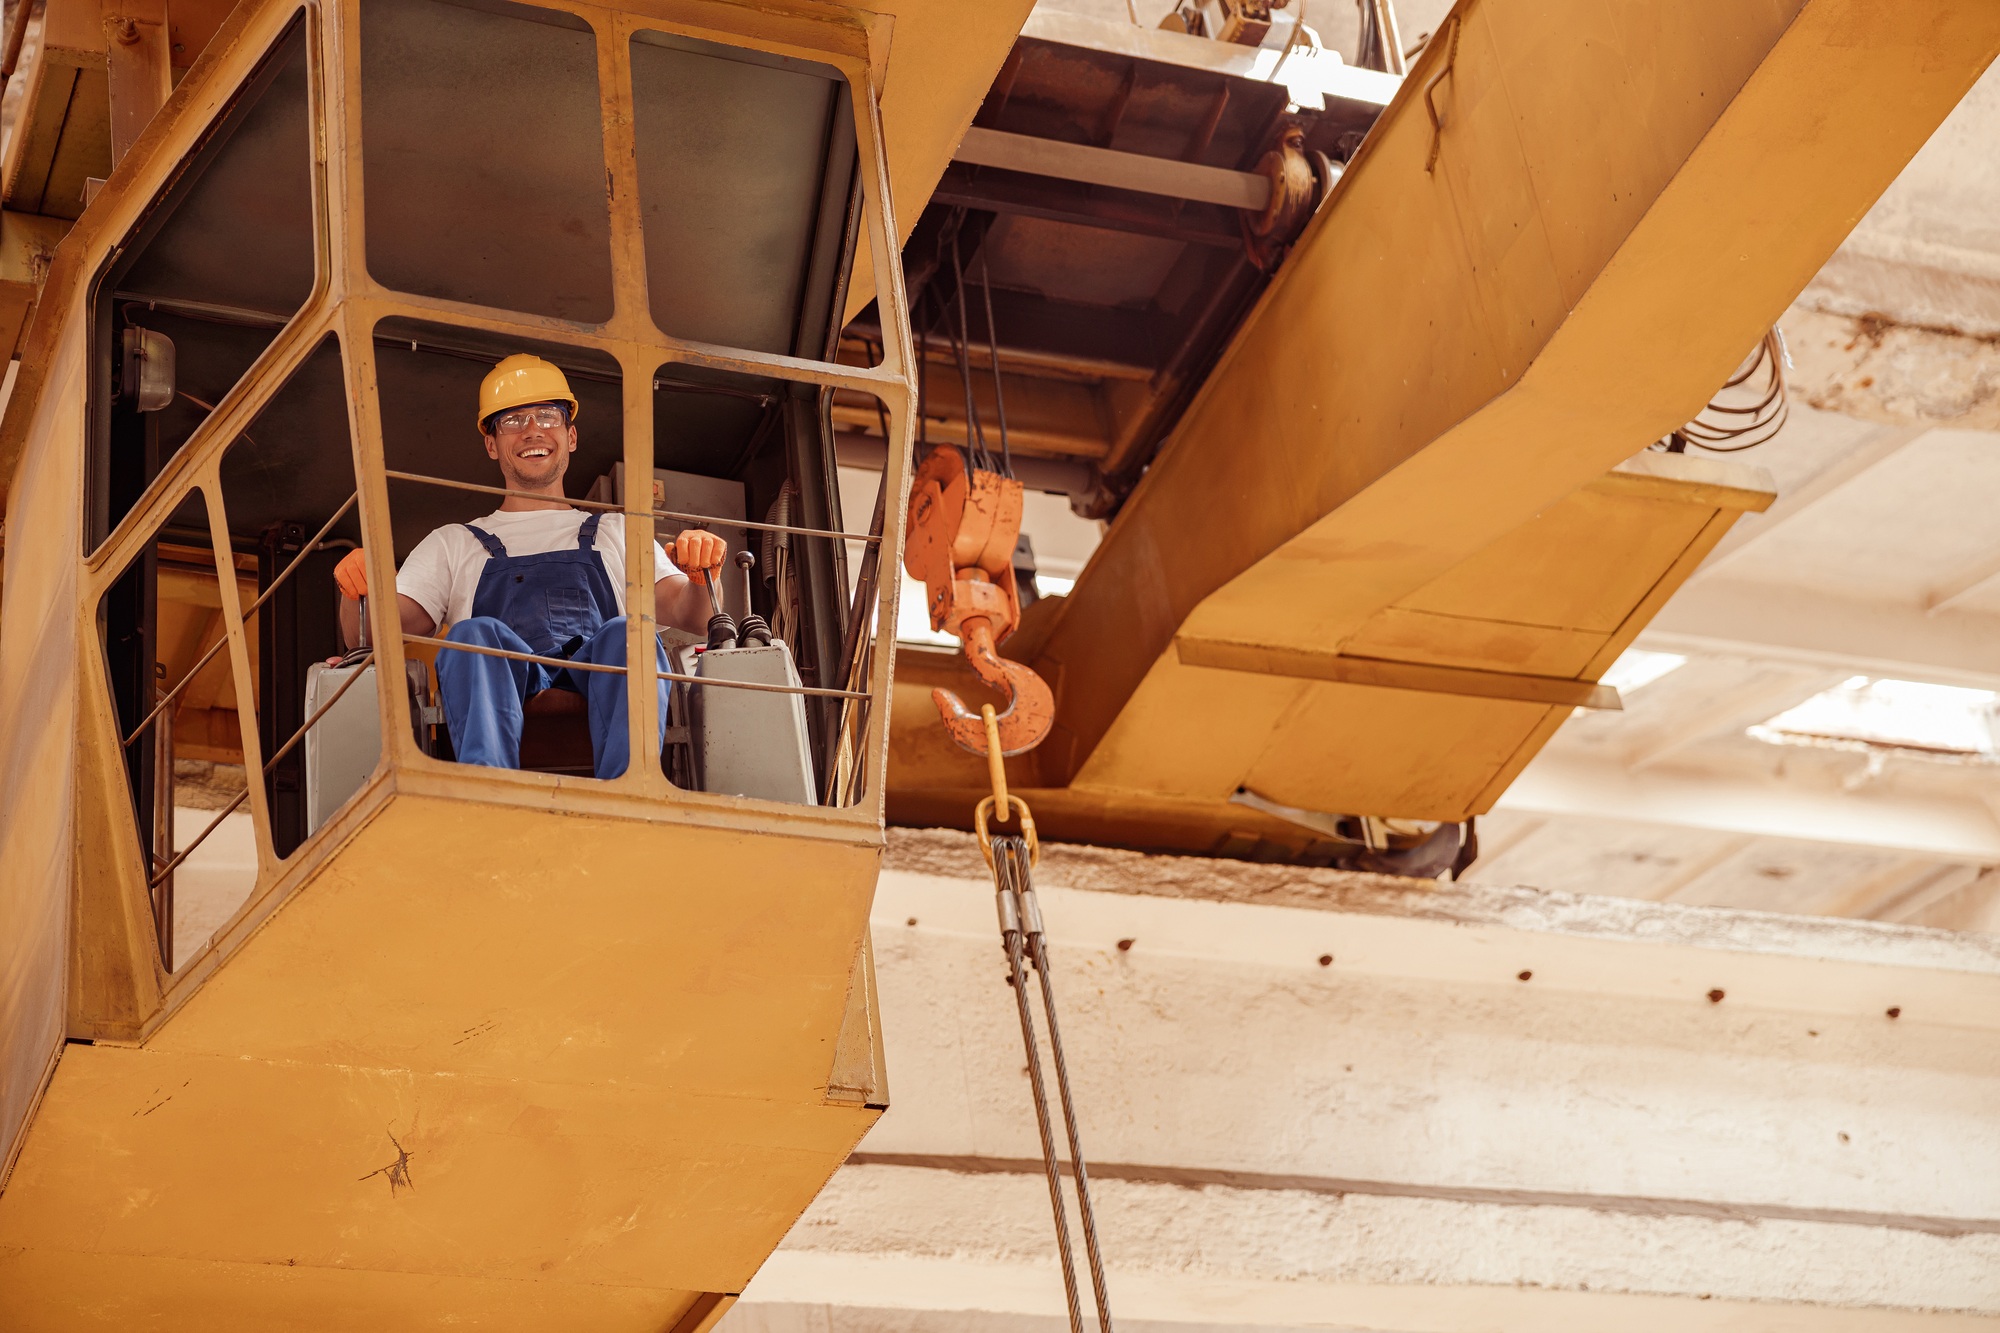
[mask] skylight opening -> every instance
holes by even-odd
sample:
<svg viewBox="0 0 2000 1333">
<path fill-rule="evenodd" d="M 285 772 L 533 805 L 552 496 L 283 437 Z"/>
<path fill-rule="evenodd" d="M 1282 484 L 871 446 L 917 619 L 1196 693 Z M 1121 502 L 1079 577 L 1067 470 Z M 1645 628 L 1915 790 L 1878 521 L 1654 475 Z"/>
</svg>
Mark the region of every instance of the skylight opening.
<svg viewBox="0 0 2000 1333">
<path fill-rule="evenodd" d="M 1634 692 L 1656 681 L 1685 664 L 1688 659 L 1685 655 L 1628 648 L 1603 675 L 1600 682 L 1626 693 Z"/>
<path fill-rule="evenodd" d="M 1781 744 L 1834 744 L 1846 748 L 1885 748 L 1992 760 L 1997 756 L 1994 729 L 1997 696 L 1994 691 L 1857 675 L 1749 729 L 1747 734 L 1756 739 Z"/>
</svg>

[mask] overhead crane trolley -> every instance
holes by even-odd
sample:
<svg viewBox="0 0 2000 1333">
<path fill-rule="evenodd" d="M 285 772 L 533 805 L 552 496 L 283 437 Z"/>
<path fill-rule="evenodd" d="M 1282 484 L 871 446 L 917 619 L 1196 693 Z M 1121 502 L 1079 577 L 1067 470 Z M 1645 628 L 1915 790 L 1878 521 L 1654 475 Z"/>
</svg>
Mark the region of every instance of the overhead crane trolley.
<svg viewBox="0 0 2000 1333">
<path fill-rule="evenodd" d="M 215 1329 L 331 1319 L 415 1327 L 449 1316 L 490 1327 L 708 1328 L 887 1104 L 865 924 L 878 866 L 891 662 L 870 627 L 894 624 L 911 432 L 911 351 L 880 109 L 891 25 L 864 6 L 480 0 L 246 0 L 124 157 L 56 254 L 4 425 L 21 456 L 4 611 L 15 625 L 47 625 L 32 677 L 0 680 L 28 751 L 68 757 L 69 787 L 9 802 L 0 837 L 60 849 L 49 890 L 65 901 L 22 984 L 51 1017 L 8 1047 L 0 1146 L 15 1148 L 0 1201 L 0 1286 L 16 1309 L 58 1323 L 80 1288 L 106 1294 L 105 1320 Z M 309 668 L 340 656 L 331 566 L 358 545 L 378 589 L 424 533 L 493 508 L 492 465 L 466 417 L 483 372 L 524 350 L 560 366 L 581 405 L 567 494 L 623 532 L 627 587 L 650 588 L 654 537 L 706 525 L 742 551 L 768 532 L 785 537 L 782 574 L 729 572 L 723 596 L 750 657 L 784 647 L 782 666 L 722 670 L 631 598 L 626 661 L 672 649 L 667 669 L 622 671 L 633 763 L 614 779 L 578 771 L 575 705 L 530 699 L 518 771 L 456 764 L 425 693 L 437 642 L 404 632 L 392 597 L 369 599 L 370 649 L 309 702 Z M 790 800 L 697 789 L 699 729 L 732 690 L 776 706 L 729 715 L 789 719 Z M 840 514 L 829 404 L 836 389 L 875 401 L 888 459 L 874 518 Z M 309 809 L 306 754 L 365 675 L 377 758 L 350 796 Z M 978 101 L 1013 34 L 1000 33 L 911 106 L 957 124 Z M 885 332 L 871 365 L 835 360 L 839 328 L 871 300 Z M 905 36 L 951 21 L 951 5 L 898 5 Z M 657 681 L 672 685 L 663 748 Z"/>
</svg>

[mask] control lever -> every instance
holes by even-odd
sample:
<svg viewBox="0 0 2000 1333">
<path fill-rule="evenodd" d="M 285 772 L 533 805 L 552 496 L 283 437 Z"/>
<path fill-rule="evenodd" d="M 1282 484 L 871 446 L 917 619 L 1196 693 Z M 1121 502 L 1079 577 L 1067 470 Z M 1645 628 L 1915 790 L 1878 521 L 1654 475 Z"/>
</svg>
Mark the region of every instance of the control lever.
<svg viewBox="0 0 2000 1333">
<path fill-rule="evenodd" d="M 770 646 L 772 639 L 771 627 L 764 618 L 753 613 L 745 616 L 740 627 L 740 646 Z M 747 574 L 756 565 L 756 556 L 748 549 L 738 552 L 734 558 L 735 564 Z"/>
<path fill-rule="evenodd" d="M 366 659 L 372 651 L 372 639 L 369 615 L 369 600 L 365 595 L 358 600 L 357 623 L 357 643 L 351 647 L 340 657 L 328 660 L 328 664 L 343 667 L 352 666 Z"/>
<path fill-rule="evenodd" d="M 735 621 L 723 608 L 711 571 L 704 568 L 701 572 L 701 579 L 711 603 L 712 615 L 707 627 L 707 649 L 712 650 L 737 647 L 738 629 Z"/>
</svg>

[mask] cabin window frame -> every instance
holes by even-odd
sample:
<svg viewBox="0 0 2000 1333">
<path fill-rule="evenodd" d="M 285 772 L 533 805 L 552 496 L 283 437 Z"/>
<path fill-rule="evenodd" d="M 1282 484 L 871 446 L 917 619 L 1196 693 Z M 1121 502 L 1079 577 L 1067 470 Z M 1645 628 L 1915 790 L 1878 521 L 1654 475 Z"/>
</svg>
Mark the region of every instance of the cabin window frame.
<svg viewBox="0 0 2000 1333">
<path fill-rule="evenodd" d="M 475 796 L 480 801 L 597 811 L 653 820 L 853 841 L 880 827 L 904 508 L 914 435 L 913 354 L 877 102 L 888 34 L 838 13 L 789 16 L 691 0 L 671 20 L 581 4 L 555 4 L 590 21 L 597 40 L 600 107 L 611 178 L 611 228 L 617 300 L 612 321 L 599 328 L 412 297 L 376 285 L 364 265 L 356 7 L 282 1 L 244 7 L 230 20 L 155 132 L 153 160 L 139 162 L 77 224 L 87 277 L 78 282 L 73 352 L 83 363 L 70 388 L 86 433 L 109 385 L 90 372 L 102 320 L 92 318 L 106 276 L 224 123 L 257 70 L 302 15 L 307 34 L 314 260 L 313 291 L 103 539 L 84 552 L 77 597 L 90 626 L 103 596 L 192 490 L 203 490 L 218 569 L 234 568 L 221 458 L 331 335 L 340 342 L 360 524 L 375 586 L 393 586 L 394 573 L 374 349 L 368 333 L 381 319 L 399 317 L 595 348 L 618 362 L 624 381 L 624 459 L 628 475 L 648 475 L 653 464 L 652 374 L 678 363 L 795 383 L 826 398 L 839 389 L 879 398 L 889 425 L 886 510 L 872 620 L 875 649 L 866 679 L 867 741 L 855 757 L 862 799 L 843 806 L 791 806 L 685 790 L 670 784 L 657 763 L 635 763 L 614 783 L 578 783 L 552 774 L 469 768 L 420 753 L 401 690 L 378 691 L 384 747 L 379 766 L 357 796 L 282 860 L 274 855 L 264 782 L 248 784 L 259 855 L 257 887 L 205 947 L 165 978 L 156 1020 L 175 1010 L 257 925 L 395 793 Z M 850 273 L 872 272 L 887 331 L 881 363 L 867 368 L 827 361 L 677 341 L 654 327 L 649 311 L 631 134 L 629 67 L 620 58 L 640 28 L 828 64 L 843 76 L 857 144 L 858 213 Z M 255 682 L 238 584 L 223 578 L 219 584 L 230 669 L 235 680 L 246 772 L 263 772 Z M 380 676 L 399 681 L 405 660 L 391 599 L 370 599 Z M 655 534 L 650 508 L 626 506 L 628 582 L 650 587 L 650 567 L 634 578 Z M 629 675 L 633 753 L 651 754 L 655 694 L 637 672 Z M 120 856 L 111 872 L 134 905 L 147 896 L 136 858 Z M 630 622 L 630 660 L 650 660 L 650 602 Z"/>
<path fill-rule="evenodd" d="M 87 290 L 86 451 L 82 530 L 86 564 L 97 569 L 114 562 L 115 549 L 130 545 L 135 535 L 159 525 L 147 517 L 164 503 L 168 513 L 195 483 L 191 477 L 222 436 L 235 434 L 223 426 L 225 415 L 240 415 L 247 400 L 262 398 L 257 389 L 270 381 L 272 367 L 326 315 L 334 283 L 322 126 L 325 113 L 326 62 L 321 11 L 317 0 L 309 0 L 273 14 L 276 29 L 191 148 L 179 158 L 133 222 L 97 266 Z M 281 47 L 292 39 L 295 25 L 302 27 L 307 69 L 307 109 L 314 279 L 309 292 L 243 372 L 116 521 L 108 521 L 108 448 L 116 294 L 108 288 L 133 249 L 149 243 L 200 183 L 200 174 L 226 144 L 225 131 L 247 98 L 259 93 L 257 85 Z"/>
<path fill-rule="evenodd" d="M 870 35 L 844 25 L 805 20 L 790 25 L 792 40 L 770 36 L 770 18 L 719 5 L 694 7 L 708 22 L 679 21 L 560 0 L 538 0 L 537 7 L 561 10 L 583 19 L 596 33 L 604 149 L 609 169 L 614 306 L 610 320 L 592 324 L 413 294 L 385 287 L 366 268 L 366 207 L 358 58 L 346 64 L 342 149 L 333 155 L 336 207 L 356 224 L 346 233 L 345 275 L 351 287 L 341 307 L 361 460 L 362 509 L 371 587 L 392 587 L 395 574 L 373 335 L 381 322 L 398 318 L 592 350 L 617 360 L 624 387 L 623 460 L 627 476 L 651 476 L 654 432 L 651 383 L 662 368 L 682 364 L 809 386 L 815 391 L 858 390 L 882 401 L 891 429 L 888 476 L 897 488 L 887 501 L 873 624 L 878 645 L 893 630 L 915 399 L 907 368 L 914 364 L 887 188 L 887 163 L 873 94 L 878 59 Z M 838 326 L 844 322 L 845 284 L 832 311 L 824 359 L 716 346 L 666 335 L 651 319 L 636 161 L 630 45 L 640 31 L 664 33 L 779 55 L 830 67 L 842 76 L 857 150 L 858 215 L 848 280 L 865 257 L 896 329 L 879 366 L 859 367 L 836 362 Z M 687 790 L 668 781 L 658 762 L 632 762 L 621 777 L 583 784 L 559 775 L 507 769 L 476 769 L 483 795 L 540 804 L 555 787 L 710 808 L 712 812 L 779 809 L 843 821 L 878 818 L 887 757 L 886 736 L 891 649 L 876 650 L 867 683 L 867 741 L 858 764 L 860 800 L 832 806 L 796 807 Z M 384 766 L 393 766 L 428 790 L 458 790 L 465 766 L 422 753 L 400 692 L 382 691 Z M 629 753 L 654 754 L 658 700 L 644 672 L 627 672 Z M 649 589 L 655 525 L 650 508 L 626 506 L 626 587 Z M 405 655 L 394 600 L 370 598 L 371 632 L 384 678 L 399 679 Z M 651 601 L 629 598 L 627 661 L 653 660 Z M 355 51 L 361 41 L 358 7 L 341 10 L 340 40 Z M 825 467 L 835 467 L 829 434 Z"/>
</svg>

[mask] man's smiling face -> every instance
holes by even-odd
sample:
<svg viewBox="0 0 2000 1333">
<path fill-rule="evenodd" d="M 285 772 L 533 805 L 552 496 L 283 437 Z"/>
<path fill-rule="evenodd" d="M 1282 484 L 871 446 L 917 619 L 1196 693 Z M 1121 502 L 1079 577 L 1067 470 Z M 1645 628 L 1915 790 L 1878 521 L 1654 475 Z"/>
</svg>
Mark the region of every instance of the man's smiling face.
<svg viewBox="0 0 2000 1333">
<path fill-rule="evenodd" d="M 494 432 L 484 436 L 487 453 L 498 462 L 508 489 L 540 492 L 559 487 L 570 456 L 577 447 L 577 430 L 569 424 L 550 426 L 530 421 L 519 429 L 509 430 L 496 421 Z"/>
</svg>

